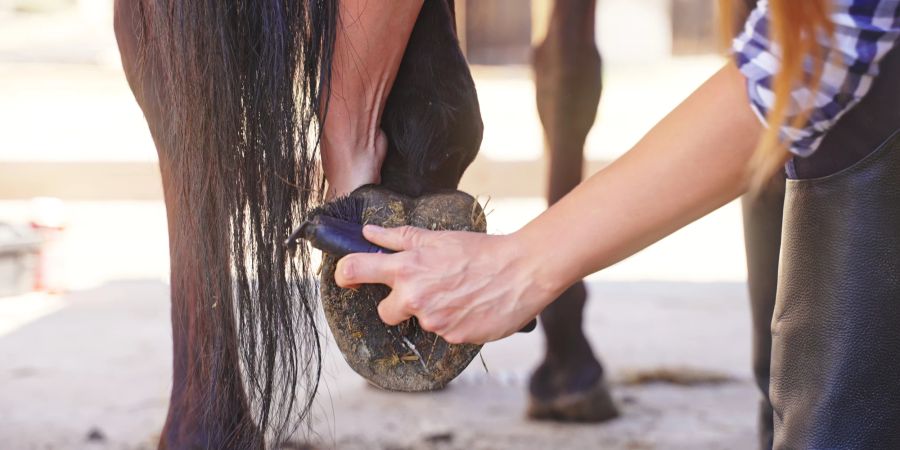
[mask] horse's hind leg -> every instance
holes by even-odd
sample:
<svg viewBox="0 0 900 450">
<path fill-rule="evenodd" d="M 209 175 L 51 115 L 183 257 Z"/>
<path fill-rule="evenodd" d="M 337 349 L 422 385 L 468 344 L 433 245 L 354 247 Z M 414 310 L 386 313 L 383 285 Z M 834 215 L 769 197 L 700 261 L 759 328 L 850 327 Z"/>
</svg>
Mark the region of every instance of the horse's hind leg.
<svg viewBox="0 0 900 450">
<path fill-rule="evenodd" d="M 742 199 L 744 234 L 747 262 L 747 274 L 752 324 L 752 365 L 754 376 L 760 395 L 757 418 L 758 449 L 773 449 L 774 434 L 773 409 L 769 396 L 772 340 L 771 325 L 776 302 L 785 190 L 784 174 L 778 174 L 759 193 L 745 195 Z M 755 7 L 757 0 L 734 0 L 736 30 L 741 30 L 748 14 Z"/>
<path fill-rule="evenodd" d="M 225 346 L 213 356 L 208 344 L 210 337 L 209 313 L 203 313 L 197 306 L 197 286 L 204 282 L 202 274 L 229 269 L 223 262 L 227 260 L 223 254 L 217 263 L 201 264 L 201 259 L 191 253 L 191 240 L 200 237 L 177 231 L 187 215 L 196 213 L 184 210 L 173 197 L 184 186 L 178 186 L 167 167 L 171 163 L 166 156 L 171 154 L 165 143 L 172 140 L 166 133 L 166 112 L 159 100 L 162 81 L 158 75 L 162 72 L 149 67 L 140 68 L 138 64 L 153 64 L 151 58 L 140 62 L 134 8 L 138 1 L 116 0 L 115 5 L 115 32 L 128 82 L 144 114 L 158 150 L 169 225 L 170 252 L 181 256 L 171 260 L 172 285 L 171 308 L 173 347 L 173 384 L 167 418 L 160 436 L 159 449 L 263 448 L 264 443 L 252 417 L 240 377 L 238 353 L 235 346 Z M 227 327 L 216 337 L 236 343 L 234 327 Z M 214 399 L 215 408 L 210 408 L 210 399 Z M 218 376 L 223 373 L 232 374 L 226 377 Z"/>
<path fill-rule="evenodd" d="M 768 395 L 770 377 L 772 340 L 771 329 L 772 318 L 775 307 L 778 276 L 785 189 L 785 181 L 783 175 L 777 175 L 760 193 L 745 195 L 742 199 L 745 243 L 747 256 L 748 283 L 752 323 L 752 358 L 754 375 L 760 394 L 758 414 L 758 427 L 759 449 L 771 449 L 773 445 L 774 426 L 772 405 Z"/>
<path fill-rule="evenodd" d="M 601 61 L 594 42 L 594 26 L 595 0 L 556 0 L 545 40 L 534 51 L 534 63 L 538 108 L 550 157 L 548 201 L 552 205 L 581 181 L 583 165 L 583 148 L 586 137 L 594 121 L 601 92 Z M 584 283 L 580 281 L 565 292 L 540 315 L 546 337 L 546 357 L 532 376 L 530 384 L 530 403 L 528 413 L 531 418 L 570 421 L 603 421 L 618 415 L 604 381 L 602 366 L 594 354 L 581 326 L 586 295 Z"/>
</svg>

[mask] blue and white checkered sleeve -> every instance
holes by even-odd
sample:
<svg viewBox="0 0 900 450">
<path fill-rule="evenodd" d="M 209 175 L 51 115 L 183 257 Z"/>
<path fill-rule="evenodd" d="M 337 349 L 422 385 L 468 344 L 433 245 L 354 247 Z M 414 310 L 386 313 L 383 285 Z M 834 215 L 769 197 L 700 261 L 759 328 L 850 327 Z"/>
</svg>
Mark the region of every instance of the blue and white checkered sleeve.
<svg viewBox="0 0 900 450">
<path fill-rule="evenodd" d="M 833 0 L 831 18 L 835 26 L 835 36 L 821 39 L 825 57 L 820 87 L 816 92 L 799 85 L 792 91 L 787 123 L 781 126 L 779 133 L 783 141 L 789 144 L 789 150 L 799 156 L 808 156 L 816 150 L 827 131 L 848 111 L 864 97 L 878 73 L 879 62 L 896 44 L 900 35 L 900 0 Z M 752 108 L 764 123 L 767 115 L 774 105 L 773 80 L 780 66 L 779 49 L 770 41 L 768 0 L 761 0 L 749 17 L 743 31 L 733 42 L 733 49 L 737 65 L 748 81 L 748 92 Z M 798 128 L 790 126 L 791 118 L 811 107 L 809 116 L 804 125 Z M 805 65 L 807 74 L 813 76 L 813 66 L 809 62 Z"/>
</svg>

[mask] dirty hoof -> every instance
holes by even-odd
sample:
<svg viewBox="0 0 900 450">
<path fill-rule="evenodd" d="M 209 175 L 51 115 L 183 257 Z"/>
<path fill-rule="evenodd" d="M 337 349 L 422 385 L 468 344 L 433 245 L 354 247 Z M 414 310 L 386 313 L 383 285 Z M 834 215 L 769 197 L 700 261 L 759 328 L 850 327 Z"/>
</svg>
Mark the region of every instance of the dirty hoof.
<svg viewBox="0 0 900 450">
<path fill-rule="evenodd" d="M 547 420 L 567 422 L 602 422 L 618 417 L 619 413 L 613 401 L 606 384 L 601 380 L 594 386 L 586 391 L 564 394 L 548 399 L 540 399 L 532 395 L 529 399 L 527 415 L 530 419 L 539 420 Z"/>
<path fill-rule="evenodd" d="M 321 296 L 325 315 L 340 351 L 351 368 L 373 385 L 383 389 L 409 392 L 441 389 L 461 372 L 480 351 L 481 345 L 451 345 L 436 335 L 420 328 L 414 318 L 396 326 L 388 326 L 382 322 L 377 313 L 377 305 L 389 292 L 389 287 L 381 285 L 365 285 L 357 289 L 342 289 L 334 283 L 335 258 L 325 254 L 321 278 Z M 462 192 L 450 191 L 412 198 L 375 186 L 364 186 L 343 199 L 322 207 L 318 213 L 336 216 L 344 220 L 390 227 L 408 225 L 435 230 L 486 231 L 486 220 L 482 209 L 474 198 Z"/>
<path fill-rule="evenodd" d="M 536 420 L 548 420 L 566 422 L 602 422 L 616 418 L 619 414 L 598 365 L 590 371 L 583 371 L 580 378 L 567 376 L 564 370 L 555 370 L 544 364 L 532 376 L 527 414 L 528 418 Z"/>
</svg>

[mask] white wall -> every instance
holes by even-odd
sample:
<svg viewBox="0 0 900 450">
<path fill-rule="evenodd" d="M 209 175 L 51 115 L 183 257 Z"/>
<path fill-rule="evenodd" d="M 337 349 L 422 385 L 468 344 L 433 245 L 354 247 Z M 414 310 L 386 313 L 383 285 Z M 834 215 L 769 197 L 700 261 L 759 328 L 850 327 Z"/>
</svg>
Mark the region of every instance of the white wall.
<svg viewBox="0 0 900 450">
<path fill-rule="evenodd" d="M 77 0 L 77 8 L 81 17 L 87 22 L 93 25 L 104 25 L 112 23 L 113 0 Z"/>
<path fill-rule="evenodd" d="M 604 60 L 612 63 L 619 62 L 637 63 L 658 61 L 667 58 L 671 55 L 672 35 L 669 0 L 598 0 L 597 16 L 597 40 Z"/>
</svg>

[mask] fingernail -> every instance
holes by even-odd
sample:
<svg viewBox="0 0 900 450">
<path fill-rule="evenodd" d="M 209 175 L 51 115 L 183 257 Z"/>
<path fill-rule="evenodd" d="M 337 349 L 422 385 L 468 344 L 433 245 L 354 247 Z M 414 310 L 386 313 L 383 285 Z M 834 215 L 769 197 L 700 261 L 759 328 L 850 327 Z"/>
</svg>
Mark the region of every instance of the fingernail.
<svg viewBox="0 0 900 450">
<path fill-rule="evenodd" d="M 341 271 L 345 279 L 350 280 L 353 278 L 354 269 L 351 261 L 343 261 Z"/>
<path fill-rule="evenodd" d="M 366 225 L 364 230 L 372 234 L 381 234 L 384 230 L 385 229 L 381 227 L 376 225 Z"/>
</svg>

